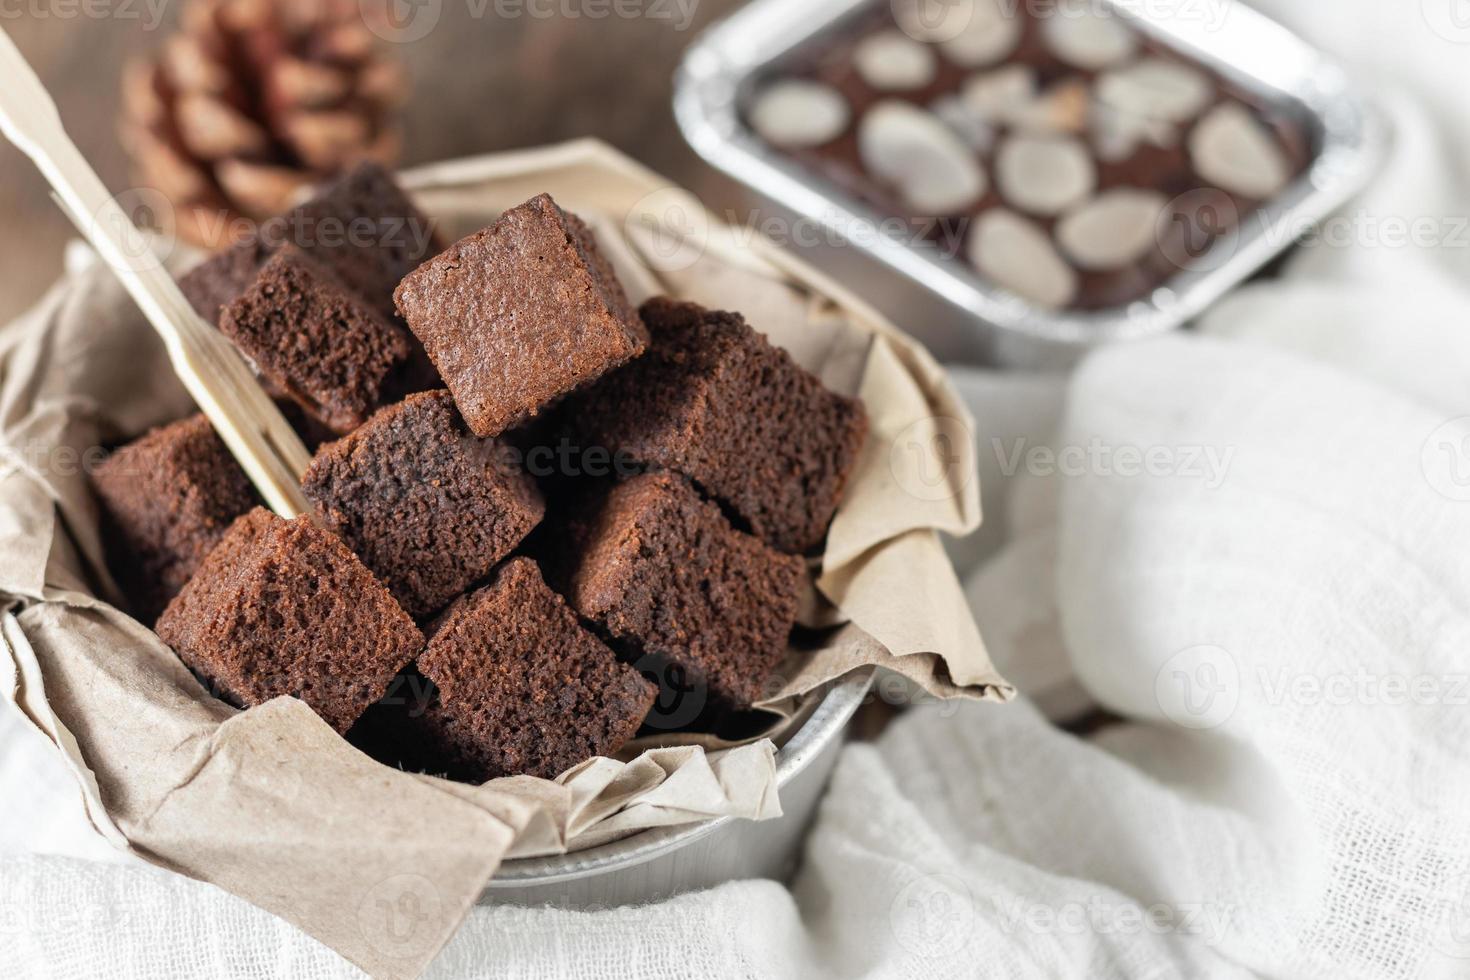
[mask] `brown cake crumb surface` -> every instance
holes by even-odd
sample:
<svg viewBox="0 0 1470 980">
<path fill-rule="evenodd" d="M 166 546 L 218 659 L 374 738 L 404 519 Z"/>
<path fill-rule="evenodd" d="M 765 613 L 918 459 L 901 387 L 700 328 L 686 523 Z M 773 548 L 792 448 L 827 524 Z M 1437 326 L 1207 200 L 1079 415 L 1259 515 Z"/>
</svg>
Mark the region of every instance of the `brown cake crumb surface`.
<svg viewBox="0 0 1470 980">
<path fill-rule="evenodd" d="M 714 503 L 703 500 L 684 478 L 666 472 L 640 475 L 616 486 L 575 535 L 581 550 L 570 579 L 569 599 L 582 616 L 599 624 L 615 638 L 682 669 L 686 687 L 707 692 L 710 701 L 743 710 L 762 697 L 773 670 L 782 662 L 797 613 L 804 568 L 803 559 L 779 552 L 732 527 Z"/>
<path fill-rule="evenodd" d="M 697 305 L 660 298 L 646 302 L 641 311 L 652 338 L 646 356 L 601 380 L 568 407 L 572 424 L 584 444 L 601 446 L 647 465 L 679 471 L 734 511 L 756 535 L 780 550 L 801 554 L 822 542 L 867 432 L 866 416 L 859 401 L 833 393 L 734 313 L 710 311 Z"/>
<path fill-rule="evenodd" d="M 109 555 L 119 582 L 140 619 L 151 624 L 185 584 L 235 520 L 255 505 L 258 499 L 247 478 L 203 414 L 199 414 L 154 430 L 115 451 L 93 472 L 92 483 L 108 517 Z"/>
<path fill-rule="evenodd" d="M 194 577 L 167 608 L 157 624 L 158 635 L 220 696 L 243 708 L 286 694 L 302 699 L 339 732 L 346 732 L 360 715 L 381 697 L 394 676 L 423 648 L 423 635 L 387 591 L 339 540 L 302 517 L 289 522 L 258 507 L 239 519 L 205 560 Z"/>
<path fill-rule="evenodd" d="M 376 163 L 364 162 L 333 182 L 286 217 L 302 228 L 298 244 L 387 317 L 394 316 L 393 293 L 404 277 L 444 248 L 430 219 L 412 203 L 388 171 Z"/>
<path fill-rule="evenodd" d="M 405 278 L 395 294 L 397 306 L 447 385 L 470 429 L 480 436 L 494 436 L 534 416 L 566 394 L 643 352 L 648 334 L 587 227 L 576 216 L 564 212 L 545 194 L 506 212 L 493 226 L 461 240 Z"/>
<path fill-rule="evenodd" d="M 410 355 L 410 346 L 402 331 L 361 300 L 328 270 L 290 245 L 277 251 L 266 263 L 252 285 L 222 312 L 219 326 L 270 383 L 273 392 L 290 397 L 310 415 L 341 435 L 361 425 L 383 397 L 386 378 Z"/>
<path fill-rule="evenodd" d="M 367 161 L 323 187 L 315 197 L 282 215 L 264 222 L 259 232 L 245 238 L 199 264 L 180 280 L 181 289 L 201 316 L 217 325 L 221 310 L 243 294 L 267 260 L 281 247 L 291 246 L 309 253 L 384 317 L 394 317 L 392 293 L 404 276 L 443 249 L 431 221 L 418 209 L 381 165 Z"/>
<path fill-rule="evenodd" d="M 580 624 L 565 602 L 546 585 L 534 561 L 519 557 L 506 563 L 488 586 L 458 601 L 444 616 L 417 667 L 438 687 L 438 700 L 423 717 L 423 724 L 452 774 L 477 781 L 521 773 L 551 779 L 591 756 L 611 754 L 635 734 L 657 691 L 632 668 L 619 662 L 611 650 Z"/>
<path fill-rule="evenodd" d="M 321 447 L 303 481 L 303 489 L 330 530 L 337 532 L 413 616 L 432 614 L 486 575 L 541 521 L 545 506 L 534 482 L 502 445 L 467 433 L 448 393 L 441 390 L 411 396 L 403 402 L 383 409 L 348 437 Z"/>
<path fill-rule="evenodd" d="M 179 280 L 180 288 L 198 314 L 210 324 L 217 326 L 223 309 L 241 296 L 253 283 L 261 268 L 275 250 L 257 234 L 250 234 L 197 265 Z"/>
</svg>

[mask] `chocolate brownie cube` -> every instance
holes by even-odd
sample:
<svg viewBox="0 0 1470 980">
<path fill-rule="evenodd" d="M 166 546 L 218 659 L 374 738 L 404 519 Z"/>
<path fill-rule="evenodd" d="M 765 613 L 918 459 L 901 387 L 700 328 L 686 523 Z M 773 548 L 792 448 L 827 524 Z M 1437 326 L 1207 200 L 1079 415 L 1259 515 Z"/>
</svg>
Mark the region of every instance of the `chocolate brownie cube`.
<svg viewBox="0 0 1470 980">
<path fill-rule="evenodd" d="M 319 449 L 303 481 L 303 490 L 321 516 L 323 525 L 339 535 L 413 616 L 422 616 L 438 610 L 490 572 L 541 520 L 545 507 L 536 485 L 505 446 L 467 433 L 447 391 L 420 393 L 376 413 L 361 429 Z"/>
<path fill-rule="evenodd" d="M 257 234 L 250 234 L 195 266 L 179 280 L 180 288 L 197 313 L 210 324 L 218 326 L 223 309 L 235 301 L 253 284 L 263 265 L 269 260 L 275 249 Z"/>
<path fill-rule="evenodd" d="M 386 383 L 387 401 L 396 401 L 410 393 L 444 387 L 421 345 L 397 315 L 392 295 L 402 278 L 443 250 L 444 245 L 432 221 L 412 202 L 384 167 L 368 160 L 321 189 L 317 195 L 283 217 L 283 233 L 314 258 L 403 332 L 411 347 L 407 362 Z"/>
<path fill-rule="evenodd" d="M 338 434 L 346 434 L 362 424 L 382 400 L 386 379 L 409 358 L 410 345 L 402 331 L 363 301 L 330 272 L 300 250 L 287 245 L 270 257 L 248 290 L 223 310 L 219 327 L 253 363 L 274 393 L 287 395 L 313 417 Z"/>
<path fill-rule="evenodd" d="M 482 437 L 494 436 L 525 421 L 581 385 L 643 353 L 648 334 L 587 227 L 544 194 L 505 213 L 495 224 L 462 240 L 406 277 L 395 292 L 397 306 L 447 385 L 471 430 Z"/>
<path fill-rule="evenodd" d="M 314 197 L 285 216 L 285 234 L 296 236 L 291 239 L 387 317 L 394 317 L 393 292 L 404 277 L 444 248 L 430 219 L 412 203 L 387 170 L 375 163 L 365 161 L 327 186 Z"/>
<path fill-rule="evenodd" d="M 640 475 L 615 486 L 598 507 L 571 532 L 579 552 L 570 575 L 569 598 L 574 609 L 649 660 L 644 665 L 663 678 L 669 663 L 683 671 L 685 687 L 702 691 L 713 705 L 743 710 L 762 697 L 773 670 L 782 662 L 797 614 L 804 571 L 803 559 L 777 551 L 731 526 L 715 503 L 704 500 L 682 476 L 663 472 Z"/>
<path fill-rule="evenodd" d="M 254 283 L 261 269 L 274 252 L 258 235 L 252 234 L 195 267 L 179 280 L 179 285 L 196 312 L 213 326 L 218 326 L 223 309 L 238 300 Z M 278 408 L 309 449 L 336 437 L 336 433 L 309 414 L 268 378 L 261 377 L 261 382 L 277 403 Z M 385 381 L 385 388 L 406 391 L 439 386 L 431 377 L 420 385 L 419 378 L 426 376 L 427 359 L 404 327 L 399 327 L 423 363 L 415 363 L 414 354 L 410 355 L 409 364 Z M 412 372 L 417 372 L 411 380 L 406 377 Z"/>
<path fill-rule="evenodd" d="M 263 223 L 258 230 L 196 266 L 180 279 L 180 287 L 200 316 L 217 326 L 222 309 L 244 293 L 267 260 L 280 248 L 291 246 L 308 253 L 386 318 L 394 319 L 393 292 L 403 277 L 443 249 L 432 223 L 406 196 L 389 172 L 376 163 L 365 162 L 325 187 L 308 202 Z"/>
<path fill-rule="evenodd" d="M 652 338 L 648 355 L 600 381 L 567 407 L 571 425 L 580 441 L 649 466 L 681 472 L 737 514 L 753 533 L 780 550 L 802 554 L 822 542 L 866 434 L 867 420 L 861 402 L 833 393 L 734 313 L 708 311 L 697 305 L 660 298 L 646 302 L 641 311 Z"/>
<path fill-rule="evenodd" d="M 109 555 L 117 578 L 139 618 L 151 624 L 175 594 L 180 591 L 235 519 L 257 504 L 254 488 L 202 413 L 182 420 L 156 429 L 113 452 L 92 474 L 92 485 L 105 512 Z"/>
<path fill-rule="evenodd" d="M 581 624 L 562 598 L 548 587 L 534 561 L 517 557 L 500 568 L 490 585 L 459 600 L 442 618 L 417 666 L 437 688 L 438 698 L 421 719 L 432 745 L 440 751 L 450 774 L 476 781 L 521 773 L 550 779 L 590 757 L 613 753 L 634 735 L 653 702 L 657 690 Z"/>
<path fill-rule="evenodd" d="M 371 704 L 379 700 L 392 680 L 422 649 L 424 638 L 413 622 L 359 560 L 333 535 L 315 526 L 305 516 L 287 521 L 259 507 L 237 520 L 158 621 L 157 633 L 216 694 L 239 706 L 252 706 L 284 694 L 302 699 L 338 732 L 345 732 Z"/>
</svg>

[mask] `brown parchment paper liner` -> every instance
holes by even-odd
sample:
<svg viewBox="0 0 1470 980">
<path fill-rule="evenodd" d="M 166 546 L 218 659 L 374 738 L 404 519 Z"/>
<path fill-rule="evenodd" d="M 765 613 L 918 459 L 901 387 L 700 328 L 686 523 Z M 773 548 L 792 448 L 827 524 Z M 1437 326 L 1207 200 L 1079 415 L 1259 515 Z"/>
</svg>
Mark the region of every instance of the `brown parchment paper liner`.
<svg viewBox="0 0 1470 980">
<path fill-rule="evenodd" d="M 592 759 L 552 781 L 517 776 L 473 787 L 380 766 L 347 744 L 300 702 L 284 697 L 241 713 L 210 697 L 157 636 L 103 600 L 117 593 L 103 566 L 97 514 L 85 478 L 104 445 L 193 411 L 159 343 L 105 268 L 95 267 L 58 285 L 32 313 L 0 330 L 0 635 L 0 692 L 58 747 L 77 779 L 83 804 L 98 833 L 147 860 L 225 889 L 293 923 L 375 977 L 417 977 L 447 940 L 504 858 L 590 846 L 645 829 L 731 815 L 760 820 L 778 816 L 774 744 L 768 737 L 726 748 L 674 739 L 624 760 Z M 929 356 L 843 289 L 751 234 L 717 224 L 693 198 L 599 143 L 583 141 L 550 148 L 436 165 L 404 178 L 450 237 L 485 225 L 501 211 L 545 190 L 590 220 L 637 300 L 659 291 L 741 312 L 833 387 L 865 399 L 873 430 L 831 534 L 806 622 L 821 627 L 811 648 L 794 657 L 765 704 L 779 716 L 797 716 L 804 697 L 856 669 L 881 666 L 937 697 L 1008 699 L 1014 692 L 992 667 L 936 533 L 966 534 L 981 520 L 969 439 L 967 415 Z M 955 464 L 932 473 L 911 450 L 940 438 L 959 456 Z"/>
</svg>

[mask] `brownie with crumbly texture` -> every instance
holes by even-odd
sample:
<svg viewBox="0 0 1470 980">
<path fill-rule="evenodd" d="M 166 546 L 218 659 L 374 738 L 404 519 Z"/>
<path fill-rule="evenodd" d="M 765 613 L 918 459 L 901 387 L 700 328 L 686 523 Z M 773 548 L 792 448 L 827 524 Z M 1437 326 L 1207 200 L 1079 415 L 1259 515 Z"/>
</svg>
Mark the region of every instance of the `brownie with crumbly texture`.
<svg viewBox="0 0 1470 980">
<path fill-rule="evenodd" d="M 409 616 L 343 543 L 302 516 L 289 522 L 259 507 L 238 519 L 157 622 L 157 633 L 217 695 L 243 708 L 283 695 L 299 697 L 338 732 L 346 732 L 365 710 L 381 698 L 392 679 L 422 650 L 424 638 Z"/>
<path fill-rule="evenodd" d="M 206 418 L 199 414 L 154 430 L 113 452 L 92 474 L 92 484 L 105 512 L 110 563 L 138 618 L 151 624 L 173 596 L 179 592 L 237 517 L 251 509 L 258 501 L 252 486 Z"/>
<path fill-rule="evenodd" d="M 715 504 L 703 499 L 685 479 L 675 474 L 663 472 L 639 475 L 614 487 L 593 513 L 572 524 L 577 556 L 573 562 L 567 594 L 577 612 L 644 656 L 652 655 L 655 673 L 665 674 L 658 664 L 671 663 L 683 671 L 686 686 L 707 693 L 710 703 L 743 710 L 762 697 L 773 670 L 782 662 L 797 614 L 804 571 L 803 559 L 776 551 L 757 539 L 733 528 Z"/>
<path fill-rule="evenodd" d="M 222 312 L 219 327 L 252 362 L 272 390 L 293 399 L 310 415 L 338 434 L 346 434 L 362 424 L 383 399 L 385 381 L 410 355 L 410 346 L 402 331 L 369 306 L 324 267 L 298 249 L 287 245 L 276 252 L 265 264 L 251 286 Z"/>
<path fill-rule="evenodd" d="M 253 283 L 261 268 L 276 250 L 256 233 L 252 233 L 197 265 L 178 280 L 180 288 L 197 313 L 210 324 L 217 326 L 223 309 L 241 296 Z"/>
<path fill-rule="evenodd" d="M 644 352 L 647 333 L 587 226 L 544 194 L 506 212 L 495 224 L 462 240 L 406 277 L 395 292 L 397 307 L 447 385 L 471 430 L 482 437 L 494 436 L 533 417 L 565 395 Z"/>
<path fill-rule="evenodd" d="M 303 490 L 321 516 L 323 525 L 338 534 L 416 618 L 436 611 L 488 574 L 542 519 L 545 505 L 534 482 L 504 445 L 468 434 L 447 391 L 419 393 L 381 410 L 348 437 L 320 447 L 303 480 Z"/>
<path fill-rule="evenodd" d="M 265 221 L 260 229 L 196 266 L 180 280 L 180 286 L 198 313 L 212 324 L 218 324 L 220 312 L 249 288 L 263 264 L 279 249 L 289 245 L 309 253 L 386 318 L 394 318 L 393 292 L 403 277 L 443 249 L 430 220 L 409 200 L 386 169 L 367 161 L 323 188 L 316 197 L 276 218 Z"/>
<path fill-rule="evenodd" d="M 319 194 L 286 216 L 299 227 L 300 246 L 388 317 L 394 316 L 393 293 L 404 277 L 442 251 L 443 246 L 432 222 L 413 204 L 386 169 L 376 163 L 364 162 L 323 188 Z"/>
<path fill-rule="evenodd" d="M 597 383 L 566 407 L 572 429 L 584 445 L 598 445 L 648 466 L 681 472 L 737 514 L 753 533 L 781 551 L 804 553 L 822 541 L 866 435 L 867 419 L 860 401 L 835 394 L 734 313 L 710 311 L 695 304 L 660 298 L 648 301 L 640 310 L 652 337 L 647 355 Z"/>
<path fill-rule="evenodd" d="M 612 754 L 634 735 L 656 696 L 656 689 L 580 623 L 562 599 L 548 587 L 534 561 L 517 557 L 500 568 L 491 584 L 459 600 L 442 618 L 417 666 L 434 683 L 439 696 L 420 721 L 451 775 L 478 782 L 501 776 L 521 774 L 551 778 L 593 756 Z"/>
</svg>

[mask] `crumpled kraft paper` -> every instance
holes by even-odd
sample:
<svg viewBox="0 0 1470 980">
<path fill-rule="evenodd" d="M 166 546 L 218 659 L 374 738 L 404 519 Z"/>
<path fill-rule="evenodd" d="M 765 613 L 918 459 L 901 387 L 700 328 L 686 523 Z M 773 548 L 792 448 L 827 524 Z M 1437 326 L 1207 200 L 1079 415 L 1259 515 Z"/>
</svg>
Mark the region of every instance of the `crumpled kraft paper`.
<svg viewBox="0 0 1470 980">
<path fill-rule="evenodd" d="M 779 816 L 775 725 L 766 737 L 732 745 L 708 738 L 640 742 L 624 759 L 591 759 L 553 781 L 513 776 L 475 788 L 379 765 L 346 743 L 300 702 L 284 697 L 242 712 L 210 697 L 157 636 L 105 601 L 118 593 L 103 564 L 97 513 L 85 477 L 106 446 L 193 411 L 159 343 L 104 266 L 65 279 L 32 313 L 0 330 L 0 667 L 0 689 L 60 751 L 76 776 L 81 800 L 98 833 L 147 860 L 225 889 L 291 922 L 376 977 L 416 977 L 448 939 L 504 858 L 594 846 L 641 830 L 729 815 L 759 820 Z M 831 535 L 804 621 L 817 639 L 794 653 L 765 702 L 779 720 L 801 719 L 800 708 L 845 674 L 877 666 L 899 673 L 930 696 L 1008 699 L 1014 692 L 992 667 L 936 533 L 967 534 L 981 520 L 967 415 L 930 357 L 848 292 L 757 237 L 719 224 L 691 197 L 599 143 L 585 142 L 443 164 L 405 174 L 405 181 L 450 239 L 489 223 L 500 211 L 545 190 L 590 221 L 637 301 L 657 291 L 740 312 L 834 388 L 864 398 L 873 428 Z"/>
</svg>

